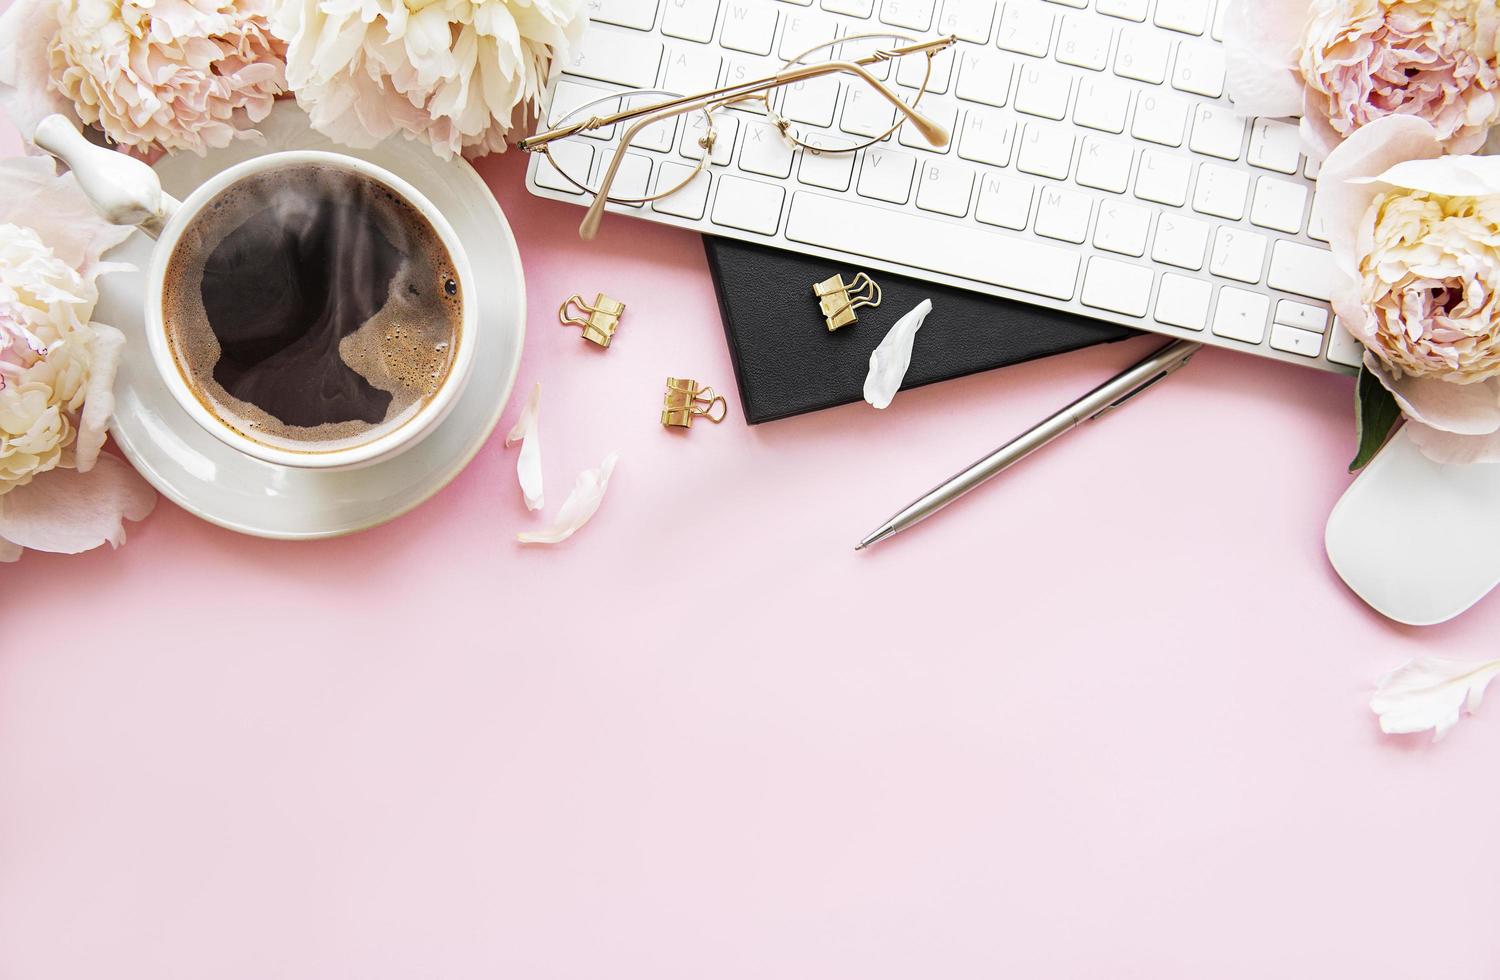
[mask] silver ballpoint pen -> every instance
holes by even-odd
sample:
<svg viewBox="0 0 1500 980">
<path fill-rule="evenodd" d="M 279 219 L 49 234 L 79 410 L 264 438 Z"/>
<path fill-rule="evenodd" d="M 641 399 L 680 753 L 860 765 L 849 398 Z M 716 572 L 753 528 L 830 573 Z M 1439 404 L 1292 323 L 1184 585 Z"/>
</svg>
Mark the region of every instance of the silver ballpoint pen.
<svg viewBox="0 0 1500 980">
<path fill-rule="evenodd" d="M 1027 456 L 1084 422 L 1099 418 L 1183 366 L 1203 345 L 1192 341 L 1178 340 L 1166 345 L 933 489 L 910 504 L 858 543 L 854 550 L 860 550 L 903 531 L 925 519 Z"/>
</svg>

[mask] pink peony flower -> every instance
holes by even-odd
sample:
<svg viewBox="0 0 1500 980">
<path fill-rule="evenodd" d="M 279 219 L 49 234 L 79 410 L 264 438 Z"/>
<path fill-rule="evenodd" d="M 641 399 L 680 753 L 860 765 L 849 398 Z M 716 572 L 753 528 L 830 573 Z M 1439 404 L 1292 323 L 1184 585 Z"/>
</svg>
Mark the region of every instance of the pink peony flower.
<svg viewBox="0 0 1500 980">
<path fill-rule="evenodd" d="M 554 64 L 579 42 L 586 20 L 584 0 L 435 0 L 416 4 L 393 0 L 281 0 L 272 28 L 287 42 L 288 80 L 316 130 L 347 145 L 367 148 L 396 133 L 427 142 L 440 157 L 503 151 L 508 131 L 540 96 Z"/>
<path fill-rule="evenodd" d="M 96 277 L 121 266 L 102 261 L 101 255 L 131 232 L 106 223 L 94 211 L 71 175 L 56 177 L 50 158 L 0 160 L 0 561 L 14 561 L 24 547 L 71 553 L 124 540 L 122 519 L 141 520 L 154 504 L 154 493 L 128 466 L 100 453 L 113 404 L 112 385 L 125 337 L 116 329 L 90 320 L 97 297 Z"/>
<path fill-rule="evenodd" d="M 1448 152 L 1469 153 L 1479 149 L 1500 116 L 1500 11 L 1493 0 L 1232 0 L 1225 22 L 1230 94 L 1241 111 L 1254 116 L 1302 116 L 1302 137 L 1311 156 L 1320 159 L 1363 125 L 1391 115 L 1415 116 L 1431 123 Z"/>
<path fill-rule="evenodd" d="M 1407 418 L 1412 439 L 1429 457 L 1441 462 L 1500 461 L 1500 157 L 1445 156 L 1438 131 L 1424 120 L 1394 115 L 1364 125 L 1330 154 L 1320 174 L 1319 193 L 1335 265 L 1343 274 L 1333 287 L 1333 304 L 1342 326 L 1366 346 L 1365 367 L 1390 391 Z"/>
<path fill-rule="evenodd" d="M 139 152 L 189 150 L 201 155 L 209 148 L 225 147 L 235 138 L 257 135 L 252 127 L 269 113 L 276 95 L 286 90 L 283 46 L 268 30 L 272 0 L 17 0 L 0 19 L 0 101 L 22 132 L 29 134 L 44 115 L 61 109 L 84 124 L 97 124 L 111 140 Z"/>
</svg>

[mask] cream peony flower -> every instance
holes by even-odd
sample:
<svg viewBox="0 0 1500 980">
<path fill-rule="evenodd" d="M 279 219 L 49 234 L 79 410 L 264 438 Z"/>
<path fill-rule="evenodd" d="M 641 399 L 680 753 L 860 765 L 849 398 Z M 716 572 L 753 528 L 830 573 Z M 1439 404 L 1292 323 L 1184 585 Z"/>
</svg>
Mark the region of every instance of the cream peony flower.
<svg viewBox="0 0 1500 980">
<path fill-rule="evenodd" d="M 445 160 L 461 152 L 471 156 L 504 149 L 507 132 L 540 96 L 553 64 L 579 42 L 586 20 L 583 0 L 282 0 L 271 26 L 287 43 L 288 82 L 318 131 L 349 146 L 368 147 L 397 132 L 427 142 Z"/>
<path fill-rule="evenodd" d="M 122 518 L 141 519 L 154 501 L 154 493 L 128 467 L 100 454 L 113 404 L 112 386 L 124 339 L 117 329 L 90 321 L 97 298 L 96 277 L 120 266 L 100 261 L 103 252 L 129 235 L 129 229 L 108 225 L 93 210 L 71 176 L 57 177 L 50 160 L 30 158 L 0 161 L 0 560 L 15 560 L 23 546 L 71 552 L 123 540 Z"/>
<path fill-rule="evenodd" d="M 286 90 L 283 46 L 269 31 L 270 0 L 17 0 L 0 19 L 0 97 L 17 126 L 28 135 L 43 116 L 62 107 L 84 124 L 97 124 L 113 141 L 141 152 L 188 149 L 201 155 L 208 149 L 226 146 L 235 138 L 256 135 L 252 127 L 269 113 L 276 95 Z"/>
<path fill-rule="evenodd" d="M 1239 109 L 1249 115 L 1282 116 L 1302 115 L 1302 137 L 1311 156 L 1321 159 L 1359 127 L 1391 115 L 1415 116 L 1431 123 L 1448 152 L 1471 153 L 1484 144 L 1488 130 L 1500 120 L 1500 15 L 1495 0 L 1232 0 L 1225 22 L 1230 94 Z"/>
<path fill-rule="evenodd" d="M 1385 385 L 1410 421 L 1412 438 L 1428 456 L 1442 462 L 1500 461 L 1500 157 L 1444 157 L 1438 131 L 1424 120 L 1395 115 L 1364 126 L 1331 153 L 1320 174 L 1320 196 L 1335 264 L 1344 274 L 1333 288 L 1333 304 L 1343 326 L 1366 346 L 1365 367 Z"/>
</svg>

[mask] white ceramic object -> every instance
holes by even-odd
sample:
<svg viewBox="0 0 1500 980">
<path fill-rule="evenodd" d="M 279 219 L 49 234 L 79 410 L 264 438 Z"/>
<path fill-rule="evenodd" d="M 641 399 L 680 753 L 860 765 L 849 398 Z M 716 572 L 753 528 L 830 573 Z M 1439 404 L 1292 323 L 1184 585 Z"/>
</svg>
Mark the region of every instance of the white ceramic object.
<svg viewBox="0 0 1500 980">
<path fill-rule="evenodd" d="M 1431 625 L 1451 619 L 1474 605 L 1500 582 L 1500 464 L 1448 465 L 1431 462 L 1400 430 L 1363 471 L 1335 506 L 1326 526 L 1325 545 L 1330 562 L 1347 585 L 1375 610 L 1396 621 L 1411 625 Z"/>
<path fill-rule="evenodd" d="M 471 166 L 461 161 L 441 162 L 419 144 L 395 138 L 371 150 L 346 150 L 309 129 L 301 109 L 282 102 L 258 128 L 267 136 L 263 143 L 241 141 L 200 158 L 186 153 L 163 159 L 154 167 L 167 193 L 184 199 L 212 176 L 247 160 L 282 150 L 331 150 L 374 163 L 410 184 L 445 217 L 466 251 L 472 271 L 465 292 L 477 312 L 471 381 L 452 403 L 448 416 L 426 437 L 403 452 L 356 469 L 316 470 L 284 467 L 238 452 L 196 423 L 168 389 L 154 363 L 146 336 L 146 274 L 120 273 L 101 277 L 96 319 L 122 328 L 129 341 L 116 383 L 116 408 L 110 431 L 120 449 L 164 496 L 206 520 L 246 534 L 283 539 L 321 538 L 358 531 L 390 520 L 426 500 L 457 475 L 485 442 L 504 411 L 519 366 L 525 323 L 524 279 L 513 235 L 491 192 Z M 109 255 L 146 270 L 151 260 L 153 242 L 138 233 Z"/>
</svg>

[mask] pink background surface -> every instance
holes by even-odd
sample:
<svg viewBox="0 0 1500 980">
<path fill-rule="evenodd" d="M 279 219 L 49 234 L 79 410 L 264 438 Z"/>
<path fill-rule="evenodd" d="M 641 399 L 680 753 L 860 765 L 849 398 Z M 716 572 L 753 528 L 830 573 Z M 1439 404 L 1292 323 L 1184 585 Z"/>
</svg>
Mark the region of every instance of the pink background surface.
<svg viewBox="0 0 1500 980">
<path fill-rule="evenodd" d="M 740 419 L 674 436 L 655 422 L 665 375 L 734 386 L 700 242 L 692 235 L 612 218 L 592 248 L 574 240 L 578 211 L 525 197 L 517 156 L 482 164 L 521 240 L 533 313 L 517 394 L 543 379 L 545 462 L 554 507 L 579 470 L 620 449 L 616 479 L 594 523 L 557 550 L 523 550 L 513 536 L 529 523 L 501 435 L 436 499 L 384 528 L 341 540 L 296 545 L 239 538 L 163 503 L 123 549 L 70 558 L 33 554 L 0 572 L 0 978 L 319 978 L 1208 977 L 1326 976 L 1482 978 L 1500 972 L 1499 705 L 1489 705 L 1440 745 L 1381 736 L 1364 702 L 1379 674 L 1415 654 L 1493 655 L 1500 601 L 1437 629 L 1402 629 L 1366 610 L 1326 565 L 1320 538 L 1351 453 L 1351 381 L 1213 350 L 1128 410 L 1080 431 L 920 529 L 862 555 L 851 544 L 906 499 L 1149 350 L 1148 338 L 902 394 L 885 414 L 859 405 L 750 430 Z M 631 305 L 615 347 L 599 353 L 551 319 L 562 296 L 601 289 Z"/>
</svg>

